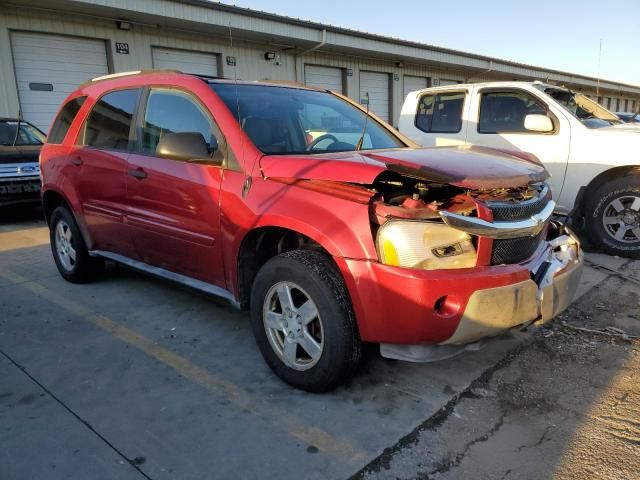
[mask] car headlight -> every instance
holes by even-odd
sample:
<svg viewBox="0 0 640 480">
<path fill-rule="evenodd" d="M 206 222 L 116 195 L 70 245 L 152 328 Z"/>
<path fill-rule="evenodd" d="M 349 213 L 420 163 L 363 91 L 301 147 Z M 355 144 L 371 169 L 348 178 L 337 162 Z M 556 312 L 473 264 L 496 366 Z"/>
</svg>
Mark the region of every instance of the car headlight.
<svg viewBox="0 0 640 480">
<path fill-rule="evenodd" d="M 377 249 L 382 264 L 429 270 L 438 269 L 450 269 L 475 267 L 476 261 L 476 250 L 473 244 L 471 236 L 466 233 L 443 224 L 420 221 L 405 221 L 393 220 L 385 223 L 379 230 L 377 236 Z"/>
</svg>

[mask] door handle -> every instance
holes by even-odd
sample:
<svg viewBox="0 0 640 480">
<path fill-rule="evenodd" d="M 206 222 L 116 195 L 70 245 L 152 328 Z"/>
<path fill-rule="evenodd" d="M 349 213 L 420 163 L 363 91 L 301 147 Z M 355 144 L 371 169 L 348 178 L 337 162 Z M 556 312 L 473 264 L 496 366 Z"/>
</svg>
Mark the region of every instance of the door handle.
<svg viewBox="0 0 640 480">
<path fill-rule="evenodd" d="M 76 166 L 80 166 L 83 164 L 83 160 L 79 157 L 74 157 L 76 158 L 71 159 L 71 163 Z"/>
<path fill-rule="evenodd" d="M 146 179 L 147 175 L 147 173 L 141 168 L 137 168 L 139 169 L 128 170 L 128 175 L 138 180 Z"/>
</svg>

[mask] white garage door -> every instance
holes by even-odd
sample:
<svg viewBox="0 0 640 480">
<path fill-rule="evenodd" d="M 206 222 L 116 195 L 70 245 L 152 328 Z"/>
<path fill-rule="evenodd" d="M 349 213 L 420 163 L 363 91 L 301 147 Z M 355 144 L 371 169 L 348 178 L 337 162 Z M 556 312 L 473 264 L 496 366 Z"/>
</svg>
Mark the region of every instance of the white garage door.
<svg viewBox="0 0 640 480">
<path fill-rule="evenodd" d="M 343 93 L 343 71 L 339 68 L 321 66 L 309 65 L 305 65 L 305 84 L 311 86 L 327 89 Z"/>
<path fill-rule="evenodd" d="M 410 92 L 420 90 L 428 87 L 428 79 L 425 77 L 423 77 L 404 75 L 403 80 L 403 99 L 405 99 Z"/>
<path fill-rule="evenodd" d="M 47 132 L 57 110 L 67 95 L 88 79 L 109 73 L 108 68 L 105 41 L 98 40 L 36 33 L 12 32 L 11 40 L 18 91 L 23 118 Z"/>
<path fill-rule="evenodd" d="M 153 67 L 157 69 L 171 69 L 180 71 L 191 74 L 210 76 L 214 77 L 218 75 L 217 61 L 217 55 L 212 53 L 207 53 L 165 48 L 152 47 L 152 55 Z"/>
<path fill-rule="evenodd" d="M 369 95 L 369 109 L 383 119 L 389 122 L 389 74 L 383 73 L 360 71 L 360 103 L 365 103 L 367 92 Z"/>
</svg>

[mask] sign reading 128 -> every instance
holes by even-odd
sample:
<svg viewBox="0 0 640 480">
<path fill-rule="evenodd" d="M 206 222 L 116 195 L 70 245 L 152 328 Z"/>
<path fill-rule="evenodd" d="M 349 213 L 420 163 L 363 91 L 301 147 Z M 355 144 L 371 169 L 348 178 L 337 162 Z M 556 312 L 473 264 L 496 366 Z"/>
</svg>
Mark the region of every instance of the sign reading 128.
<svg viewBox="0 0 640 480">
<path fill-rule="evenodd" d="M 123 54 L 129 54 L 129 44 L 127 43 L 119 42 L 115 42 L 115 47 L 116 53 Z"/>
</svg>

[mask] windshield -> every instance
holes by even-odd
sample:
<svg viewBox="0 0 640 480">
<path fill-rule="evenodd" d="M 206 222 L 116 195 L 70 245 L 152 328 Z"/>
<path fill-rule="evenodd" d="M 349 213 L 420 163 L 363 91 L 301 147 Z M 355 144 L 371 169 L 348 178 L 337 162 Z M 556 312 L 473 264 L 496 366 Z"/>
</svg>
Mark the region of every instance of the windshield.
<svg viewBox="0 0 640 480">
<path fill-rule="evenodd" d="M 361 150 L 405 147 L 403 143 L 373 118 L 368 118 L 364 112 L 337 96 L 327 92 L 279 86 L 213 83 L 211 87 L 220 97 L 229 109 L 235 116 L 245 132 L 256 146 L 265 154 L 310 154 L 326 152 L 355 151 L 362 136 Z"/>
<path fill-rule="evenodd" d="M 618 117 L 614 114 L 594 101 L 582 94 L 565 90 L 556 89 L 547 87 L 543 90 L 559 103 L 575 117 L 579 119 L 583 124 L 589 128 L 600 128 L 622 123 Z"/>
<path fill-rule="evenodd" d="M 16 138 L 16 131 L 18 124 L 18 120 L 4 120 L 0 122 L 0 145 L 9 146 L 14 144 L 14 139 L 16 145 L 42 145 L 45 140 L 45 135 L 36 128 L 29 124 L 21 120 L 18 134 Z"/>
</svg>

